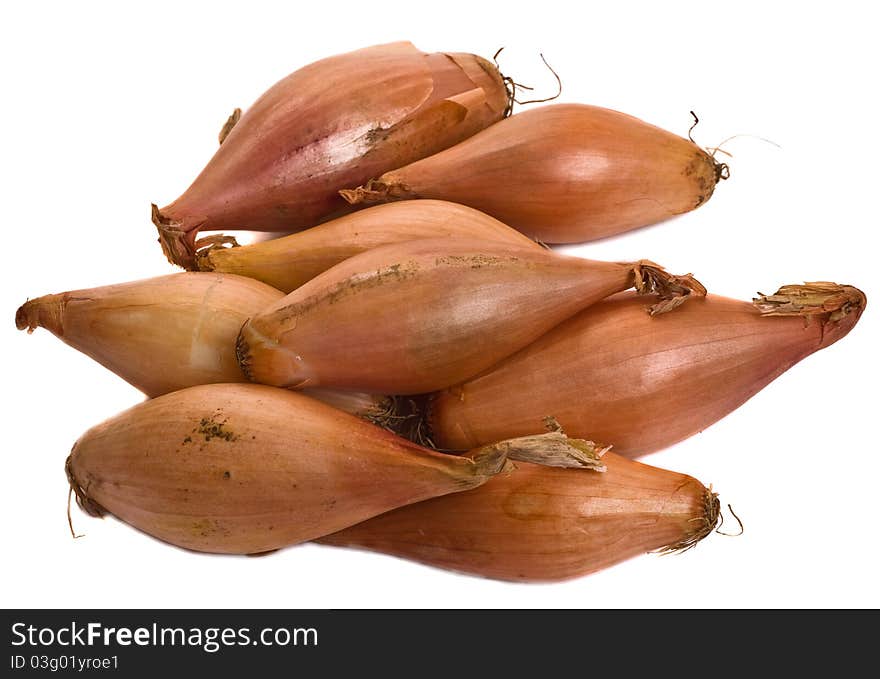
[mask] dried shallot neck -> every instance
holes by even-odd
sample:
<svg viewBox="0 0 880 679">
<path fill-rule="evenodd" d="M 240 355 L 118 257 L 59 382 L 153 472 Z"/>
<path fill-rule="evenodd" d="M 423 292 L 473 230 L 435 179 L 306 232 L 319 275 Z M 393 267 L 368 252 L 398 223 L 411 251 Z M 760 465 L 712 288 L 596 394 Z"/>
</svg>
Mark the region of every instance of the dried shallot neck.
<svg viewBox="0 0 880 679">
<path fill-rule="evenodd" d="M 223 235 L 209 235 L 194 241 L 194 232 L 186 232 L 179 223 L 165 217 L 158 208 L 156 204 L 151 204 L 151 218 L 159 233 L 159 242 L 169 262 L 190 271 L 207 270 L 212 269 L 201 269 L 201 265 L 206 259 L 206 255 L 212 250 L 223 247 L 235 247 L 239 245 L 235 237 Z"/>
<path fill-rule="evenodd" d="M 339 195 L 352 205 L 383 203 L 414 198 L 414 194 L 405 185 L 398 183 L 387 183 L 374 179 L 370 179 L 363 185 L 353 189 L 343 189 L 338 191 Z"/>
<path fill-rule="evenodd" d="M 232 248 L 240 246 L 235 237 L 220 234 L 216 234 L 199 238 L 195 243 L 195 265 L 192 270 L 207 272 L 214 271 L 215 267 L 211 258 L 211 254 L 217 250 Z"/>
<path fill-rule="evenodd" d="M 602 456 L 612 448 L 589 440 L 568 437 L 554 417 L 548 416 L 542 421 L 547 433 L 525 436 L 495 444 L 509 446 L 507 453 L 509 459 L 543 465 L 570 468 L 584 468 L 603 473 L 607 468 L 601 461 Z M 428 448 L 440 450 L 433 439 L 430 425 L 431 403 L 435 394 L 414 397 L 391 397 L 392 406 L 382 422 L 370 419 L 397 434 Z"/>
<path fill-rule="evenodd" d="M 560 431 L 551 431 L 546 433 L 504 440 L 484 448 L 495 450 L 503 450 L 508 459 L 547 466 L 568 468 L 587 469 L 598 472 L 607 471 L 600 458 L 611 448 L 587 440 L 570 438 Z"/>
<path fill-rule="evenodd" d="M 753 299 L 753 304 L 764 316 L 799 316 L 808 317 L 829 313 L 828 321 L 836 322 L 853 312 L 860 312 L 866 304 L 866 297 L 863 292 L 852 286 L 823 281 L 817 281 L 796 285 L 786 285 L 781 287 L 772 296 L 759 293 L 759 297 Z"/>
<path fill-rule="evenodd" d="M 679 276 L 668 273 L 660 266 L 648 260 L 640 260 L 633 265 L 634 285 L 637 292 L 641 294 L 654 294 L 658 296 L 658 301 L 648 307 L 649 314 L 653 316 L 672 311 L 692 296 L 705 297 L 707 293 L 706 289 L 691 273 Z"/>
<path fill-rule="evenodd" d="M 503 449 L 508 459 L 548 466 L 587 469 L 603 473 L 606 468 L 600 458 L 612 448 L 587 440 L 568 437 L 552 416 L 544 419 L 544 425 L 548 432 L 503 440 L 485 447 L 489 449 Z M 431 437 L 429 420 L 431 395 L 421 395 L 416 397 L 402 396 L 388 397 L 389 406 L 385 411 L 365 418 L 370 421 L 418 444 L 431 449 L 452 453 L 456 451 L 438 449 Z"/>
<path fill-rule="evenodd" d="M 163 252 L 170 263 L 191 270 L 194 265 L 192 246 L 187 232 L 182 228 L 181 224 L 168 218 L 163 215 L 156 204 L 151 204 L 151 218 L 159 233 L 159 242 Z"/>
</svg>

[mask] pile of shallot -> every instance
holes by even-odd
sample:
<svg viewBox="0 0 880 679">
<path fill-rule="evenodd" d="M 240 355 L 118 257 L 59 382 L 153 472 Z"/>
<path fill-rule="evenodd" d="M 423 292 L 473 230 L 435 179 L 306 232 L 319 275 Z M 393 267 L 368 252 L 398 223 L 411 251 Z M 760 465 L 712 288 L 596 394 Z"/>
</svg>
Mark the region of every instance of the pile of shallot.
<svg viewBox="0 0 880 679">
<path fill-rule="evenodd" d="M 691 273 L 673 274 L 648 258 L 614 263 L 562 255 L 553 244 L 587 242 L 665 220 L 705 204 L 729 169 L 692 141 L 622 113 L 590 105 L 550 103 L 514 113 L 517 84 L 490 60 L 464 53 L 427 53 L 401 42 L 370 47 L 307 64 L 271 87 L 246 111 L 235 110 L 219 134 L 220 147 L 189 188 L 170 204 L 151 208 L 163 254 L 186 272 L 33 298 L 16 310 L 18 329 L 44 328 L 144 392 L 147 400 L 89 429 L 76 441 L 64 465 L 73 498 L 89 515 L 111 514 L 145 533 L 187 550 L 231 554 L 260 554 L 307 541 L 375 550 L 466 573 L 507 580 L 552 581 L 588 574 L 643 553 L 685 551 L 718 528 L 722 510 L 716 492 L 690 476 L 633 460 L 681 441 L 723 418 L 796 363 L 848 334 L 867 305 L 864 293 L 850 285 L 822 281 L 781 286 L 776 293 L 742 301 L 711 295 Z M 262 242 L 240 246 L 229 231 L 269 231 Z"/>
</svg>

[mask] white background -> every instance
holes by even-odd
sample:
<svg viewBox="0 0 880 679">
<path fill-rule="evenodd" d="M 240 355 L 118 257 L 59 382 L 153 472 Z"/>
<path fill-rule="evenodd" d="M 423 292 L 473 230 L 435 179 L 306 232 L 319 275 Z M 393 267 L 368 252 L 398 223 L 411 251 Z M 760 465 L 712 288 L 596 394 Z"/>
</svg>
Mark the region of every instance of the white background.
<svg viewBox="0 0 880 679">
<path fill-rule="evenodd" d="M 702 434 L 643 461 L 691 474 L 719 492 L 745 523 L 742 537 L 712 536 L 682 556 L 644 555 L 594 575 L 555 585 L 516 585 L 453 574 L 380 555 L 305 544 L 260 559 L 198 555 L 163 545 L 112 519 L 98 521 L 73 510 L 78 541 L 68 534 L 63 464 L 73 442 L 87 428 L 142 399 L 138 391 L 41 329 L 29 336 L 14 329 L 13 312 L 27 297 L 169 273 L 149 217 L 149 202 L 166 204 L 182 192 L 213 153 L 220 125 L 235 106 L 245 107 L 278 78 L 318 58 L 376 43 L 409 38 L 424 51 L 467 51 L 489 56 L 504 45 L 503 70 L 546 94 L 555 85 L 537 57 L 542 51 L 565 82 L 561 101 L 591 103 L 620 109 L 685 136 L 693 108 L 702 119 L 693 136 L 706 147 L 734 134 L 746 135 L 727 143 L 732 177 L 702 209 L 664 224 L 577 249 L 593 259 L 651 258 L 675 272 L 693 271 L 713 292 L 744 299 L 786 283 L 823 279 L 858 285 L 877 303 L 877 28 L 865 3 L 774 3 L 338 2 L 321 3 L 150 3 L 133 10 L 124 3 L 7 3 L 0 21 L 3 269 L 3 482 L 0 494 L 4 561 L 0 600 L 5 607 L 614 607 L 880 607 L 877 505 L 880 459 L 877 441 L 877 310 L 871 306 L 847 339 L 805 360 L 731 415 Z"/>
</svg>

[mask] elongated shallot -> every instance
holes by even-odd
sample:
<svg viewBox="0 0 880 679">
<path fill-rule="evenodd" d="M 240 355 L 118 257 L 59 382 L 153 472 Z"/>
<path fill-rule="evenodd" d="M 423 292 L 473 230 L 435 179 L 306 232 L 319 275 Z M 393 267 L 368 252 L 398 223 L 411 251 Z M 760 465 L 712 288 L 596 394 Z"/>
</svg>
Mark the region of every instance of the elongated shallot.
<svg viewBox="0 0 880 679">
<path fill-rule="evenodd" d="M 47 295 L 29 300 L 16 311 L 16 326 L 31 333 L 37 326 L 47 329 L 68 345 L 89 356 L 150 397 L 201 384 L 247 381 L 238 366 L 235 355 L 235 341 L 242 324 L 252 315 L 283 298 L 283 293 L 258 281 L 232 274 L 183 272 L 137 281 Z M 379 421 L 389 408 L 389 398 L 377 395 L 320 389 L 309 391 L 310 395 L 349 412 Z"/>
<path fill-rule="evenodd" d="M 214 384 L 188 388 L 146 401 L 88 430 L 75 444 L 67 462 L 68 479 L 81 507 L 96 516 L 108 512 L 146 533 L 177 546 L 200 551 L 238 554 L 259 553 L 314 539 L 395 508 L 432 497 L 476 487 L 505 468 L 508 455 L 540 460 L 544 447 L 541 437 L 501 442 L 456 456 L 426 449 L 356 417 L 298 393 L 253 384 Z M 581 441 L 570 448 L 579 463 L 598 466 L 596 454 Z"/>
<path fill-rule="evenodd" d="M 674 277 L 650 262 L 611 263 L 566 256 L 541 248 L 459 238 L 417 240 L 383 246 L 359 254 L 329 269 L 246 321 L 238 338 L 237 355 L 244 373 L 255 382 L 295 388 L 323 386 L 386 394 L 412 394 L 433 391 L 465 380 L 532 342 L 566 318 L 613 293 L 635 286 L 641 292 L 659 292 L 662 298 L 651 307 L 654 314 L 672 309 L 692 294 L 705 294 L 705 289 L 690 276 Z"/>
<path fill-rule="evenodd" d="M 535 430 L 547 416 L 554 416 L 569 435 L 614 442 L 614 452 L 631 456 L 655 452 L 702 430 L 727 415 L 799 361 L 841 339 L 855 326 L 867 303 L 864 293 L 851 286 L 821 282 L 781 287 L 775 295 L 762 295 L 751 302 L 710 295 L 685 304 L 676 313 L 647 319 L 643 311 L 644 300 L 626 292 L 595 305 L 558 326 L 531 345 L 481 375 L 433 395 L 427 407 L 427 435 L 439 448 L 465 448 Z"/>
<path fill-rule="evenodd" d="M 607 452 L 603 457 L 606 473 L 585 470 L 557 469 L 519 462 L 512 473 L 501 474 L 477 489 L 404 507 L 319 539 L 322 544 L 365 548 L 461 572 L 505 580 L 526 581 L 557 581 L 588 574 L 650 551 L 672 552 L 690 549 L 717 527 L 720 506 L 716 494 L 692 477 L 639 463 Z"/>
<path fill-rule="evenodd" d="M 518 113 L 449 149 L 384 174 L 360 187 L 341 191 L 344 198 L 355 205 L 415 198 L 431 198 L 453 201 L 479 209 L 530 236 L 547 243 L 579 242 L 597 239 L 661 221 L 699 207 L 710 199 L 720 178 L 727 178 L 727 168 L 691 141 L 620 112 L 581 104 L 555 104 Z"/>
<path fill-rule="evenodd" d="M 426 238 L 466 237 L 507 242 L 514 244 L 539 246 L 528 238 L 491 217 L 471 208 L 445 201 L 413 200 L 374 206 L 291 235 L 240 247 L 229 247 L 224 243 L 206 247 L 198 252 L 197 265 L 200 270 L 233 273 L 257 279 L 285 292 L 290 292 L 334 265 L 356 254 L 386 244 Z"/>
<path fill-rule="evenodd" d="M 161 209 L 153 205 L 153 220 L 158 229 L 163 250 L 171 262 L 189 268 L 195 267 L 196 235 L 203 230 L 295 231 L 351 209 L 337 191 L 446 148 L 502 119 L 508 104 L 507 86 L 494 65 L 476 55 L 459 53 L 423 53 L 408 42 L 396 42 L 362 49 L 323 59 L 297 70 L 271 87 L 237 121 L 232 117 L 218 150 L 189 188 L 179 198 Z"/>
</svg>

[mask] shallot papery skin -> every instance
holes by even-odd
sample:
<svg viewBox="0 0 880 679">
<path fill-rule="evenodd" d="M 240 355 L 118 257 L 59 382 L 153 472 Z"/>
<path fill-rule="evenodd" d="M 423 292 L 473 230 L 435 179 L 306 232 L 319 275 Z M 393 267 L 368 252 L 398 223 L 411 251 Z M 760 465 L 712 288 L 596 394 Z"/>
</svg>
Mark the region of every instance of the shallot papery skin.
<svg viewBox="0 0 880 679">
<path fill-rule="evenodd" d="M 206 383 L 246 381 L 236 362 L 234 344 L 238 332 L 248 317 L 283 298 L 283 293 L 269 286 L 242 276 L 214 273 L 182 272 L 147 279 L 47 295 L 29 300 L 16 312 L 16 324 L 19 329 L 45 328 L 68 345 L 89 356 L 152 398 L 182 388 Z"/>
<path fill-rule="evenodd" d="M 556 327 L 534 343 L 479 376 L 433 395 L 427 407 L 428 436 L 440 448 L 459 449 L 537 429 L 547 415 L 555 418 L 567 434 L 612 442 L 616 453 L 632 457 L 658 451 L 699 432 L 726 416 L 802 359 L 840 340 L 855 326 L 867 303 L 864 293 L 850 286 L 821 282 L 781 288 L 775 295 L 763 295 L 751 302 L 711 295 L 688 302 L 674 313 L 650 318 L 643 313 L 644 300 L 625 292 L 593 306 Z"/>
<path fill-rule="evenodd" d="M 468 207 L 445 201 L 427 200 L 411 200 L 370 207 L 288 236 L 239 247 L 228 247 L 225 243 L 208 246 L 197 253 L 197 265 L 200 270 L 233 273 L 257 279 L 285 292 L 290 292 L 329 268 L 352 256 L 381 245 L 418 239 L 464 237 L 495 240 L 522 245 L 540 246 L 519 232 L 483 213 Z"/>
<path fill-rule="evenodd" d="M 267 90 L 236 122 L 234 118 L 225 126 L 220 147 L 189 188 L 175 201 L 160 209 L 153 205 L 153 220 L 159 230 L 161 246 L 171 262 L 187 268 L 195 267 L 196 237 L 200 230 L 296 231 L 351 209 L 337 191 L 447 148 L 503 118 L 508 102 L 507 88 L 495 65 L 477 56 L 463 53 L 424 53 L 408 42 L 394 42 L 330 57 L 302 67 Z"/>
<path fill-rule="evenodd" d="M 672 309 L 692 294 L 705 294 L 705 290 L 694 278 L 672 276 L 651 262 L 612 263 L 567 256 L 543 248 L 461 238 L 416 240 L 381 246 L 352 257 L 321 274 L 249 319 L 239 333 L 237 353 L 243 372 L 255 382 L 293 388 L 320 386 L 386 394 L 419 394 L 460 383 L 525 346 L 568 317 L 611 294 L 634 286 L 643 291 L 660 291 L 665 296 L 652 307 L 655 313 Z"/>
<path fill-rule="evenodd" d="M 727 168 L 694 143 L 622 112 L 581 104 L 555 104 L 520 112 L 444 151 L 386 173 L 357 188 L 340 192 L 353 205 L 414 198 L 432 198 L 457 202 L 480 210 L 544 243 L 582 242 L 605 237 L 662 221 L 697 208 L 710 199 L 720 178 L 727 178 Z"/>
<path fill-rule="evenodd" d="M 553 468 L 518 462 L 515 470 L 498 475 L 479 488 L 401 508 L 320 539 L 322 544 L 364 548 L 459 572 L 511 581 L 559 581 L 589 574 L 638 555 L 657 550 L 669 552 L 690 549 L 715 528 L 719 518 L 718 496 L 693 477 L 640 463 L 609 453 L 603 456 L 606 472 Z"/>
<path fill-rule="evenodd" d="M 283 293 L 263 283 L 233 274 L 182 272 L 175 274 L 111 285 L 47 295 L 29 300 L 16 311 L 16 326 L 31 332 L 38 327 L 45 328 L 68 345 L 89 356 L 151 398 L 187 387 L 210 383 L 246 382 L 235 357 L 235 342 L 242 325 L 250 316 L 283 298 Z M 353 413 L 373 419 L 389 409 L 388 399 L 384 396 L 328 390 L 308 390 L 310 395 Z"/>
<path fill-rule="evenodd" d="M 267 386 L 248 384 L 214 384 L 188 388 L 143 402 L 88 430 L 75 444 L 66 465 L 69 482 L 81 508 L 96 516 L 108 512 L 150 535 L 183 548 L 207 552 L 242 554 L 259 553 L 314 539 L 406 504 L 476 487 L 507 466 L 507 456 L 520 453 L 540 459 L 542 452 L 541 438 L 501 442 L 457 456 L 426 449 L 370 423 L 301 394 Z M 577 442 L 579 457 L 585 442 Z M 594 466 L 596 455 L 586 451 Z"/>
</svg>

